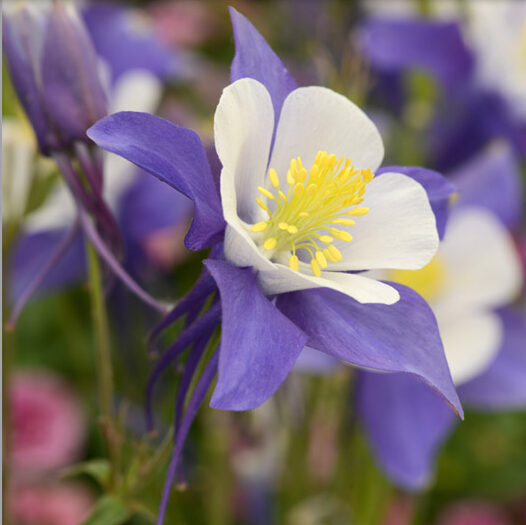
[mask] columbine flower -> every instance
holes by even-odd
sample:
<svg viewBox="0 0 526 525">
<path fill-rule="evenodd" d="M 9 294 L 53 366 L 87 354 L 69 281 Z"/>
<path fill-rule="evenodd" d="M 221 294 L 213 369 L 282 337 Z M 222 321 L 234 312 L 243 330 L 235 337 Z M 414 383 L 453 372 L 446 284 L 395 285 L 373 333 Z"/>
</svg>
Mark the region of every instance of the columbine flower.
<svg viewBox="0 0 526 525">
<path fill-rule="evenodd" d="M 435 258 L 424 268 L 415 272 L 390 272 L 389 278 L 409 285 L 427 299 L 436 316 L 449 365 L 461 399 L 467 405 L 480 410 L 524 407 L 526 403 L 526 364 L 522 343 L 526 334 L 526 319 L 523 314 L 503 307 L 511 302 L 520 291 L 523 277 L 519 259 L 511 237 L 493 210 L 508 219 L 508 211 L 495 193 L 504 188 L 502 197 L 509 196 L 512 203 L 517 197 L 506 190 L 505 185 L 516 187 L 518 181 L 511 183 L 513 172 L 502 173 L 504 151 L 492 147 L 487 156 L 490 164 L 483 170 L 479 158 L 455 178 L 464 191 L 449 222 L 444 240 Z M 374 450 L 384 471 L 396 484 L 411 490 L 423 489 L 430 481 L 433 462 L 440 445 L 448 435 L 454 422 L 438 398 L 411 378 L 400 374 L 386 375 L 360 372 L 357 403 L 359 411 Z M 485 188 L 472 184 L 474 175 Z M 485 207 L 474 207 L 477 202 Z"/>
<path fill-rule="evenodd" d="M 182 380 L 177 402 L 176 447 L 163 498 L 163 510 L 184 439 L 195 412 L 218 369 L 217 383 L 210 406 L 234 411 L 255 408 L 271 396 L 286 377 L 305 344 L 356 365 L 386 371 L 403 371 L 417 376 L 439 391 L 460 412 L 433 317 L 425 302 L 406 287 L 381 282 L 353 272 L 374 268 L 421 268 L 435 253 L 439 239 L 434 214 L 424 187 L 407 175 L 389 170 L 374 177 L 383 156 L 382 140 L 371 120 L 347 98 L 322 87 L 298 88 L 276 55 L 248 21 L 232 9 L 237 54 L 232 65 L 232 84 L 224 90 L 215 115 L 215 143 L 222 164 L 220 201 L 201 142 L 194 133 L 151 115 L 127 112 L 108 116 L 89 130 L 89 136 L 102 147 L 128 159 L 193 199 L 196 213 L 185 243 L 194 250 L 214 246 L 204 273 L 192 292 L 170 313 L 158 331 L 186 312 L 188 326 L 160 361 L 152 377 L 150 391 L 159 373 L 189 345 L 193 345 Z M 221 347 L 209 360 L 189 402 L 185 417 L 180 418 L 188 384 L 221 317 Z M 219 290 L 220 306 L 214 299 L 209 310 L 198 316 L 207 299 L 215 290 Z M 432 177 L 426 172 L 419 177 L 425 184 Z M 442 189 L 442 180 L 437 174 L 433 180 Z"/>
</svg>

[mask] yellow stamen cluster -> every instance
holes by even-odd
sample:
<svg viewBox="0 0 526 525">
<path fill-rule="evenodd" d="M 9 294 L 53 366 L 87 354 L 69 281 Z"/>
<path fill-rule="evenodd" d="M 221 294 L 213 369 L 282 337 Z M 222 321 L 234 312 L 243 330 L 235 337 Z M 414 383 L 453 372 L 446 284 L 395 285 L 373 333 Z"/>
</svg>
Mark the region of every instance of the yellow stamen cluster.
<svg viewBox="0 0 526 525">
<path fill-rule="evenodd" d="M 368 169 L 359 170 L 353 167 L 349 159 L 337 158 L 334 154 L 319 151 L 309 172 L 304 167 L 300 157 L 291 160 L 290 167 L 286 175 L 287 189 L 285 194 L 280 187 L 279 177 L 275 170 L 271 168 L 268 174 L 274 192 L 262 187 L 258 187 L 259 192 L 267 199 L 267 203 L 260 198 L 255 199 L 259 206 L 268 213 L 268 220 L 255 223 L 250 230 L 260 235 L 264 250 L 278 254 L 286 251 L 291 253 L 289 257 L 289 268 L 298 271 L 299 265 L 298 250 L 306 250 L 311 256 L 311 268 L 314 275 L 320 277 L 322 268 L 327 268 L 328 262 L 336 263 L 342 259 L 342 254 L 333 243 L 334 239 L 350 243 L 353 237 L 339 226 L 351 226 L 356 222 L 348 216 L 354 217 L 365 215 L 370 209 L 358 206 L 363 200 L 367 185 L 375 175 Z"/>
</svg>

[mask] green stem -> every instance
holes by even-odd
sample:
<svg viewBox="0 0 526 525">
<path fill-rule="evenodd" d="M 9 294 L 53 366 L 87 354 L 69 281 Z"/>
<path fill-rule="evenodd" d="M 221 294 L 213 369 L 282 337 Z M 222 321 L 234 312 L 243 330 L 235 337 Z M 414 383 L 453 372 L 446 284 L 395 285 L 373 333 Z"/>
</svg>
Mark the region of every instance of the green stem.
<svg viewBox="0 0 526 525">
<path fill-rule="evenodd" d="M 4 285 L 2 288 L 2 317 L 3 335 L 2 358 L 2 443 L 2 491 L 4 497 L 9 486 L 10 476 L 10 464 L 9 460 L 11 445 L 12 418 L 11 417 L 11 405 L 9 401 L 9 383 L 11 379 L 15 355 L 15 346 L 14 335 L 11 330 L 5 329 L 10 316 L 10 311 L 8 297 L 9 269 L 9 257 L 13 243 L 18 233 L 18 225 L 8 222 L 4 224 L 2 245 L 2 281 Z M 7 505 L 2 505 L 2 519 L 6 524 L 9 520 L 7 514 Z"/>
<path fill-rule="evenodd" d="M 111 469 L 110 482 L 110 487 L 115 489 L 118 481 L 119 459 L 119 450 L 118 435 L 113 415 L 113 375 L 109 327 L 103 287 L 101 267 L 98 256 L 91 244 L 86 243 L 86 249 L 88 262 L 89 286 L 95 335 L 96 357 L 96 365 L 98 377 L 98 386 L 101 415 L 101 424 L 106 441 Z"/>
</svg>

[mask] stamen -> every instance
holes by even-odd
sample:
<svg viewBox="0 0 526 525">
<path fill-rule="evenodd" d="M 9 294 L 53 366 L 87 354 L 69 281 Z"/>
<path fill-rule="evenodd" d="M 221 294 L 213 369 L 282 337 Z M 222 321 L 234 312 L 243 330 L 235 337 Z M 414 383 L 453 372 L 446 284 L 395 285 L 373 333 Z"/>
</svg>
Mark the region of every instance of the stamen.
<svg viewBox="0 0 526 525">
<path fill-rule="evenodd" d="M 268 220 L 259 222 L 251 226 L 251 231 L 258 234 L 265 232 L 262 238 L 256 236 L 257 242 L 262 242 L 264 250 L 273 252 L 270 257 L 289 252 L 288 263 L 291 269 L 298 271 L 300 259 L 297 254 L 298 249 L 311 255 L 310 265 L 314 276 L 321 277 L 321 268 L 327 268 L 328 263 L 337 263 L 343 259 L 342 252 L 332 244 L 335 239 L 345 242 L 352 242 L 353 236 L 345 229 L 340 229 L 335 226 L 349 227 L 355 224 L 355 220 L 347 216 L 358 217 L 368 214 L 369 208 L 358 205 L 363 201 L 367 185 L 375 175 L 368 169 L 361 170 L 354 167 L 349 159 L 340 158 L 323 151 L 318 151 L 313 164 L 307 172 L 300 157 L 292 159 L 286 174 L 287 189 L 281 188 L 278 173 L 271 167 L 268 172 L 271 188 L 258 187 L 258 191 L 267 199 L 274 202 L 269 205 L 259 198 L 256 199 L 257 205 L 268 213 Z M 317 243 L 323 243 L 321 248 Z"/>
</svg>

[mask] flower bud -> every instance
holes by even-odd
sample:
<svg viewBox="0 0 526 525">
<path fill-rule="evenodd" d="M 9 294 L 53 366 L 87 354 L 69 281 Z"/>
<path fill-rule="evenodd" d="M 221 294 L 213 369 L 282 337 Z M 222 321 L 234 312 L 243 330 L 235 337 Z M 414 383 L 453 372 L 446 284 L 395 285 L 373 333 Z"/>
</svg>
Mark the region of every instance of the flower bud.
<svg viewBox="0 0 526 525">
<path fill-rule="evenodd" d="M 6 9 L 3 18 L 3 45 L 12 80 L 21 102 L 34 128 L 40 150 L 45 154 L 68 148 L 75 141 L 88 141 L 85 131 L 106 114 L 106 96 L 99 77 L 95 51 L 83 24 L 74 9 L 53 0 L 52 4 L 40 3 L 36 6 L 25 3 Z"/>
</svg>

